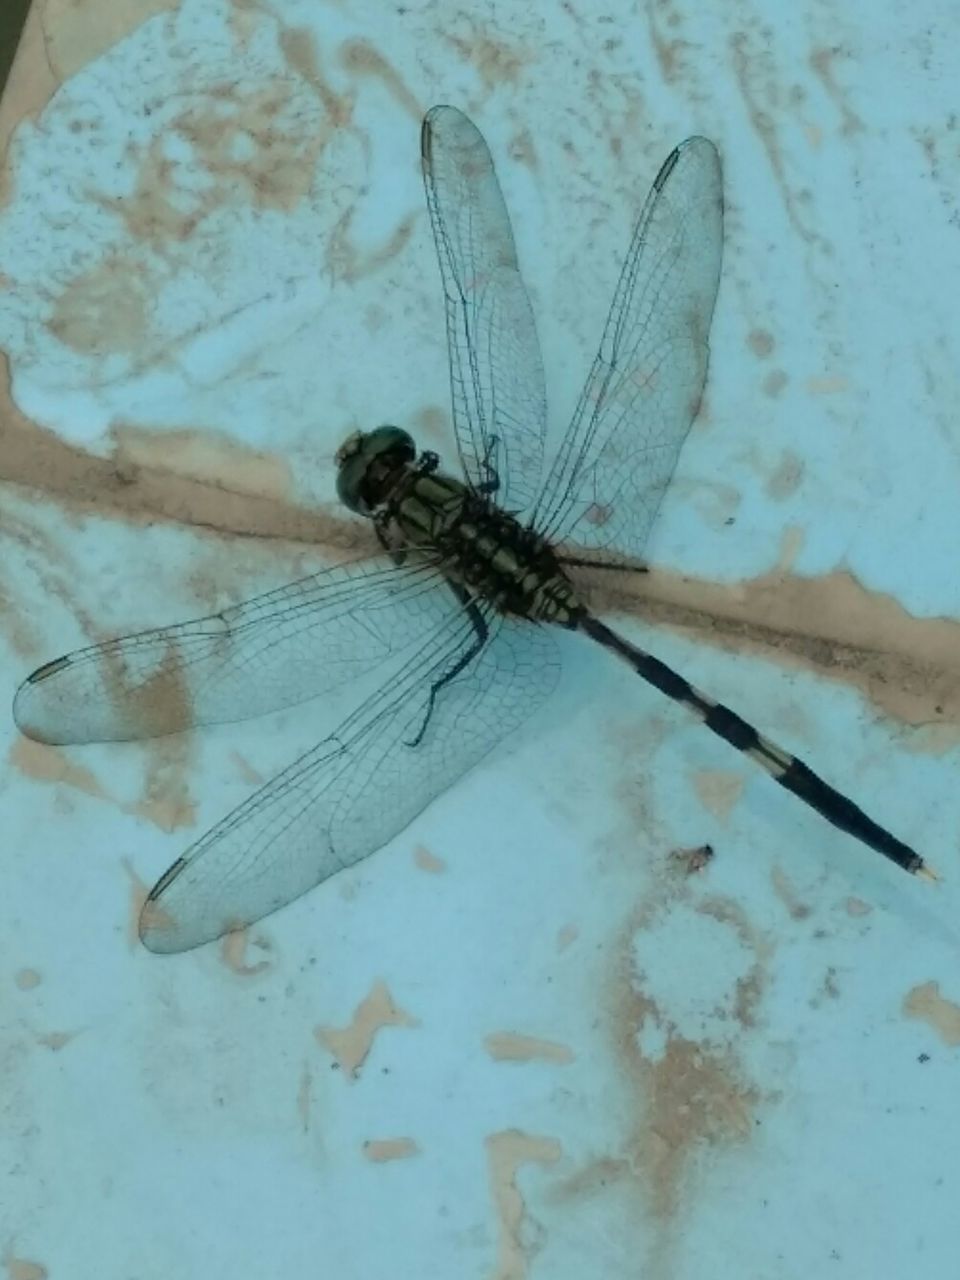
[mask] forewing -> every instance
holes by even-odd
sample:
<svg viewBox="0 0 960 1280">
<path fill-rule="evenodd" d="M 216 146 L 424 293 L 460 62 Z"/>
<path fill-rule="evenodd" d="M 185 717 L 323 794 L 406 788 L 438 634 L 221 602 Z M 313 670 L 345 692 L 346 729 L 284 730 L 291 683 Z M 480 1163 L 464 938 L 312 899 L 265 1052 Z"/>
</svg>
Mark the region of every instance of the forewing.
<svg viewBox="0 0 960 1280">
<path fill-rule="evenodd" d="M 268 915 L 342 869 L 356 863 L 401 831 L 428 803 L 479 761 L 497 741 L 523 723 L 552 689 L 559 671 L 555 643 L 547 630 L 490 616 L 490 641 L 466 669 L 437 693 L 421 740 L 432 685 L 450 671 L 476 634 L 465 612 L 427 639 L 397 676 L 377 692 L 331 736 L 294 763 L 211 830 L 168 870 L 152 891 L 141 916 L 140 935 L 147 948 L 161 953 L 187 950 Z"/>
<path fill-rule="evenodd" d="M 19 688 L 13 708 L 20 731 L 35 740 L 59 744 L 140 739 L 177 732 L 199 725 L 242 720 L 313 698 L 375 668 L 395 651 L 459 612 L 461 606 L 433 564 L 414 559 L 400 568 L 385 554 L 331 568 L 210 616 L 135 634 L 70 653 L 36 670 Z"/>
<path fill-rule="evenodd" d="M 454 426 L 464 471 L 473 487 L 487 492 L 493 477 L 499 477 L 498 504 L 523 515 L 531 506 L 540 485 L 546 412 L 543 366 L 532 308 L 520 275 L 511 225 L 487 144 L 470 120 L 454 108 L 438 105 L 427 114 L 422 128 L 422 159 L 427 202 L 436 243 L 445 296 Z"/>
<path fill-rule="evenodd" d="M 557 540 L 628 556 L 640 556 L 687 433 L 698 411 L 708 362 L 708 335 L 719 281 L 722 245 L 722 176 L 717 150 L 706 138 L 691 137 L 674 150 L 663 164 L 638 221 L 618 283 L 599 350 L 565 438 L 536 507 L 535 526 Z"/>
</svg>

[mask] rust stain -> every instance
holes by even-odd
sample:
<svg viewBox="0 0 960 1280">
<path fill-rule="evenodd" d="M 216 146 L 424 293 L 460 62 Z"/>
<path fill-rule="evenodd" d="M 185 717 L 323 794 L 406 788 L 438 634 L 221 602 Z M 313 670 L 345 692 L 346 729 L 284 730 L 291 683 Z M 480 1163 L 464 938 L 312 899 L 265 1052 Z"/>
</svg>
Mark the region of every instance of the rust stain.
<svg viewBox="0 0 960 1280">
<path fill-rule="evenodd" d="M 701 804 L 719 820 L 725 821 L 741 796 L 745 783 L 742 775 L 724 770 L 701 770 L 693 775 L 694 788 Z"/>
<path fill-rule="evenodd" d="M 410 240 L 419 215 L 412 212 L 401 220 L 383 244 L 364 253 L 358 248 L 351 238 L 352 224 L 356 211 L 352 206 L 342 214 L 328 235 L 324 252 L 326 266 L 334 280 L 352 283 L 378 272 L 391 260 L 400 254 Z"/>
<path fill-rule="evenodd" d="M 485 1141 L 487 1152 L 491 1193 L 499 1227 L 498 1257 L 490 1280 L 523 1280 L 530 1275 L 530 1265 L 537 1248 L 531 1242 L 526 1205 L 517 1184 L 517 1172 L 527 1162 L 550 1166 L 561 1158 L 562 1145 L 553 1138 L 531 1135 L 516 1129 L 490 1134 Z"/>
<path fill-rule="evenodd" d="M 8 762 L 24 776 L 41 782 L 67 785 L 82 793 L 101 800 L 111 801 L 111 798 L 91 771 L 68 760 L 60 748 L 35 742 L 19 735 L 15 740 L 8 754 Z"/>
<path fill-rule="evenodd" d="M 59 1032 L 51 1032 L 39 1034 L 36 1037 L 37 1043 L 49 1049 L 54 1052 L 58 1052 L 66 1046 L 79 1033 L 75 1031 L 66 1032 L 63 1031 Z"/>
<path fill-rule="evenodd" d="M 940 984 L 932 980 L 926 983 L 912 988 L 904 998 L 902 1006 L 903 1013 L 908 1017 L 926 1022 L 936 1033 L 944 1044 L 953 1047 L 960 1045 L 960 1004 L 948 999 L 940 994 Z"/>
<path fill-rule="evenodd" d="M 845 902 L 845 908 L 848 915 L 855 918 L 865 916 L 871 913 L 873 909 L 871 905 L 861 899 L 854 896 L 849 896 Z"/>
<path fill-rule="evenodd" d="M 250 785 L 259 786 L 265 781 L 264 776 L 257 770 L 238 751 L 232 751 L 230 757 L 236 766 L 241 779 Z"/>
<path fill-rule="evenodd" d="M 350 1025 L 344 1028 L 318 1026 L 314 1033 L 318 1043 L 330 1052 L 341 1067 L 356 1077 L 370 1052 L 377 1033 L 386 1026 L 415 1027 L 420 1025 L 418 1020 L 395 1005 L 386 984 L 381 981 L 376 983 L 370 992 L 358 1006 Z"/>
<path fill-rule="evenodd" d="M 483 1041 L 488 1054 L 496 1061 L 526 1062 L 539 1060 L 556 1064 L 566 1064 L 574 1061 L 574 1055 L 568 1046 L 559 1043 L 509 1031 L 489 1033 Z"/>
<path fill-rule="evenodd" d="M 775 341 L 772 334 L 764 329 L 759 328 L 751 330 L 747 338 L 747 343 L 754 355 L 761 359 L 768 357 L 774 349 Z"/>
<path fill-rule="evenodd" d="M 781 194 L 786 213 L 795 230 L 807 242 L 819 241 L 820 237 L 804 224 L 800 216 L 801 201 L 790 187 L 776 123 L 783 106 L 783 74 L 774 64 L 768 48 L 756 48 L 753 43 L 757 38 L 757 33 L 740 30 L 731 36 L 730 43 L 734 76 L 744 102 L 750 123 L 766 153 L 772 174 Z M 758 39 L 764 39 L 762 31 Z"/>
<path fill-rule="evenodd" d="M 533 137 L 529 129 L 522 127 L 514 134 L 508 144 L 508 153 L 514 161 L 523 165 L 533 172 L 539 170 L 539 162 Z"/>
<path fill-rule="evenodd" d="M 777 466 L 767 479 L 764 486 L 767 494 L 775 500 L 783 500 L 792 495 L 798 488 L 802 480 L 805 468 L 803 460 L 797 455 L 786 450 Z"/>
<path fill-rule="evenodd" d="M 798 921 L 808 918 L 811 914 L 811 907 L 801 900 L 792 883 L 780 867 L 775 865 L 771 871 L 771 881 L 774 891 L 793 919 Z"/>
<path fill-rule="evenodd" d="M 527 65 L 533 60 L 532 56 L 519 46 L 489 36 L 478 21 L 462 11 L 461 15 L 463 22 L 469 29 L 465 35 L 456 34 L 446 29 L 442 31 L 442 36 L 457 52 L 464 61 L 471 64 L 478 73 L 486 89 L 490 90 L 518 82 Z"/>
<path fill-rule="evenodd" d="M 219 210 L 244 200 L 257 209 L 291 211 L 309 194 L 319 155 L 328 143 L 334 128 L 329 119 L 318 120 L 301 109 L 299 81 L 291 77 L 265 76 L 250 84 L 242 77 L 205 86 L 186 97 L 188 103 L 146 144 L 129 143 L 127 160 L 135 175 L 133 192 L 121 198 L 98 194 L 99 204 L 120 219 L 131 237 L 159 250 L 190 239 L 205 220 Z"/>
<path fill-rule="evenodd" d="M 297 1111 L 302 1128 L 305 1133 L 309 1131 L 311 1118 L 312 1084 L 312 1078 L 309 1063 L 304 1063 L 301 1073 L 297 1094 Z"/>
<path fill-rule="evenodd" d="M 131 255 L 113 253 L 102 261 L 73 277 L 64 287 L 57 298 L 46 327 L 60 342 L 82 355 L 100 357 L 112 353 L 139 352 L 147 335 L 155 288 L 144 265 Z"/>
<path fill-rule="evenodd" d="M 413 1138 L 405 1137 L 368 1140 L 363 1143 L 363 1155 L 372 1162 L 380 1163 L 409 1158 L 419 1154 L 420 1148 Z"/>
<path fill-rule="evenodd" d="M 680 79 L 685 70 L 684 53 L 693 48 L 689 41 L 675 36 L 671 37 L 667 33 L 667 28 L 676 28 L 681 19 L 681 12 L 671 4 L 660 0 L 648 0 L 644 7 L 646 12 L 651 44 L 665 82 L 671 84 Z"/>
<path fill-rule="evenodd" d="M 848 390 L 850 386 L 849 380 L 840 375 L 825 375 L 821 376 L 808 378 L 805 385 L 808 392 L 813 395 L 826 395 L 842 393 Z"/>
<path fill-rule="evenodd" d="M 423 871 L 434 874 L 439 874 L 447 871 L 447 864 L 445 860 L 433 854 L 424 845 L 417 845 L 413 855 L 416 866 Z"/>
<path fill-rule="evenodd" d="M 196 751 L 189 736 L 181 734 L 173 737 L 165 737 L 151 743 L 141 796 L 133 806 L 122 806 L 124 811 L 142 818 L 166 833 L 191 828 L 196 824 L 196 804 L 190 792 L 191 766 Z M 168 704 L 161 713 L 155 709 L 158 704 L 154 701 L 143 708 L 148 714 L 146 723 L 150 724 L 150 715 L 156 721 L 182 728 L 189 726 L 192 720 L 185 706 L 176 720 L 177 711 L 175 701 Z M 164 727 L 150 733 L 175 733 L 177 729 Z M 175 682 L 169 683 L 171 695 Z"/>
<path fill-rule="evenodd" d="M 385 86 L 400 106 L 419 124 L 424 113 L 421 105 L 400 74 L 376 48 L 366 41 L 355 39 L 346 42 L 339 50 L 340 62 L 345 69 L 357 77 L 366 77 L 378 80 Z"/>
<path fill-rule="evenodd" d="M 353 94 L 337 94 L 327 81 L 322 71 L 313 32 L 308 28 L 283 26 L 280 33 L 280 46 L 290 67 L 312 88 L 322 105 L 333 129 L 347 128 L 351 123 L 355 98 Z"/>
<path fill-rule="evenodd" d="M 566 924 L 559 929 L 557 936 L 557 948 L 558 952 L 563 952 L 576 940 L 579 935 L 579 929 L 574 924 Z"/>
<path fill-rule="evenodd" d="M 47 1280 L 49 1273 L 46 1267 L 37 1262 L 13 1256 L 10 1252 L 4 1252 L 3 1263 L 7 1272 L 8 1280 Z"/>
<path fill-rule="evenodd" d="M 635 1100 L 634 1117 L 619 1149 L 603 1154 L 561 1184 L 560 1197 L 591 1195 L 611 1184 L 633 1190 L 651 1222 L 644 1226 L 638 1271 L 654 1276 L 675 1275 L 673 1252 L 685 1215 L 693 1211 L 703 1171 L 720 1160 L 724 1152 L 749 1144 L 760 1110 L 777 1098 L 751 1078 L 744 1051 L 757 1027 L 773 946 L 753 925 L 740 903 L 718 895 L 701 896 L 698 880 L 665 874 L 654 893 L 635 908 L 620 934 L 611 975 L 609 1014 L 610 1031 L 622 1072 Z M 662 950 L 660 930 L 680 939 L 686 931 L 696 931 L 698 919 L 711 921 L 729 933 L 726 956 L 735 969 L 713 972 L 708 989 L 692 980 L 686 992 L 675 980 L 674 965 L 648 971 Z"/>
<path fill-rule="evenodd" d="M 810 53 L 810 65 L 841 114 L 841 129 L 846 136 L 864 129 L 863 122 L 852 108 L 839 86 L 834 73 L 834 63 L 837 58 L 844 57 L 856 65 L 856 59 L 850 52 L 838 46 L 828 48 L 817 48 Z"/>
<path fill-rule="evenodd" d="M 247 951 L 250 944 L 249 931 L 246 927 L 226 933 L 221 939 L 220 948 L 221 961 L 226 967 L 239 976 L 254 976 L 271 968 L 271 961 L 265 957 L 251 964 L 247 962 Z M 269 943 L 265 938 L 259 937 L 254 940 L 254 945 L 262 951 L 270 951 Z"/>
<path fill-rule="evenodd" d="M 29 968 L 24 968 L 17 971 L 14 977 L 15 984 L 19 990 L 26 991 L 35 989 L 42 982 L 42 975 L 36 970 Z"/>
</svg>

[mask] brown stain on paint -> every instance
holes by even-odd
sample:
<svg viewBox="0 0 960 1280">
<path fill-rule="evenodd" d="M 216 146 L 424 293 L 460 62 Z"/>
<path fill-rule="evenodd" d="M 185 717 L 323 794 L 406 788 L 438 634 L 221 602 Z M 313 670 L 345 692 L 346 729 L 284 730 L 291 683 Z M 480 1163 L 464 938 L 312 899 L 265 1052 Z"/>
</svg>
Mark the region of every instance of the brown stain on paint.
<svg viewBox="0 0 960 1280">
<path fill-rule="evenodd" d="M 422 106 L 399 72 L 376 47 L 364 40 L 354 39 L 344 43 L 338 51 L 339 60 L 344 69 L 359 78 L 364 77 L 377 80 L 386 88 L 399 106 L 419 125 L 424 113 Z"/>
<path fill-rule="evenodd" d="M 311 1119 L 312 1090 L 312 1076 L 309 1065 L 304 1062 L 299 1082 L 297 1094 L 297 1112 L 303 1132 L 305 1133 L 309 1131 Z"/>
<path fill-rule="evenodd" d="M 568 923 L 560 928 L 558 931 L 556 940 L 557 950 L 561 953 L 567 949 L 579 936 L 579 930 L 576 925 Z"/>
<path fill-rule="evenodd" d="M 561 1144 L 553 1138 L 531 1135 L 515 1128 L 489 1135 L 485 1141 L 488 1159 L 490 1190 L 498 1225 L 498 1247 L 496 1263 L 489 1280 L 525 1280 L 531 1274 L 530 1265 L 536 1252 L 525 1202 L 517 1183 L 518 1170 L 525 1164 L 533 1163 L 548 1166 L 558 1161 L 562 1153 Z"/>
<path fill-rule="evenodd" d="M 373 1139 L 365 1141 L 362 1148 L 364 1156 L 373 1163 L 384 1163 L 400 1159 L 407 1159 L 419 1154 L 420 1148 L 413 1138 L 406 1137 L 385 1139 Z"/>
<path fill-rule="evenodd" d="M 751 330 L 747 338 L 747 344 L 754 355 L 761 359 L 768 357 L 774 349 L 775 343 L 772 333 L 764 329 L 759 328 Z"/>
<path fill-rule="evenodd" d="M 854 896 L 850 896 L 845 901 L 845 909 L 848 915 L 854 918 L 860 918 L 870 914 L 873 909 L 870 904 Z"/>
<path fill-rule="evenodd" d="M 564 1180 L 557 1192 L 560 1200 L 593 1195 L 616 1186 L 619 1195 L 631 1190 L 640 1204 L 638 1273 L 664 1278 L 676 1273 L 674 1251 L 686 1216 L 694 1212 L 702 1178 L 725 1154 L 747 1146 L 763 1111 L 778 1096 L 752 1078 L 747 1050 L 759 1024 L 772 953 L 772 943 L 754 927 L 743 907 L 731 898 L 701 893 L 699 880 L 665 874 L 654 893 L 635 908 L 621 931 L 614 955 L 608 1011 L 610 1033 L 629 1101 L 631 1119 L 618 1150 L 605 1152 Z M 670 979 L 659 993 L 657 979 L 644 971 L 644 944 L 651 959 L 660 947 L 659 929 L 681 938 L 686 915 L 688 928 L 698 927 L 698 919 L 714 922 L 729 933 L 730 958 L 739 956 L 739 978 L 714 979 L 713 996 L 719 1003 L 708 1017 L 692 979 L 689 1005 Z"/>
<path fill-rule="evenodd" d="M 533 61 L 533 56 L 520 46 L 489 36 L 487 26 L 461 10 L 459 26 L 468 28 L 464 33 L 443 29 L 443 38 L 452 46 L 463 61 L 472 65 L 479 75 L 487 90 L 517 83 L 529 63 Z"/>
<path fill-rule="evenodd" d="M 768 373 L 761 384 L 764 394 L 771 398 L 775 398 L 779 396 L 786 386 L 789 380 L 787 374 L 782 370 L 776 369 Z"/>
<path fill-rule="evenodd" d="M 317 47 L 313 32 L 308 28 L 282 26 L 280 33 L 280 45 L 288 64 L 312 89 L 323 107 L 331 126 L 335 129 L 347 128 L 351 123 L 355 98 L 353 92 L 337 93 L 327 80 L 322 71 Z"/>
<path fill-rule="evenodd" d="M 720 820 L 725 821 L 739 800 L 745 785 L 744 776 L 725 770 L 700 770 L 693 775 L 693 783 L 697 796 L 704 808 Z"/>
<path fill-rule="evenodd" d="M 802 901 L 795 888 L 787 875 L 780 867 L 775 865 L 771 871 L 771 883 L 775 893 L 787 910 L 792 919 L 799 921 L 808 918 L 811 914 L 811 909 L 809 905 Z"/>
<path fill-rule="evenodd" d="M 783 500 L 791 496 L 798 488 L 803 478 L 805 468 L 803 460 L 797 455 L 787 450 L 771 474 L 767 477 L 764 487 L 767 494 L 775 500 Z"/>
<path fill-rule="evenodd" d="M 15 1257 L 11 1252 L 5 1252 L 2 1260 L 9 1280 L 47 1280 L 49 1273 L 46 1267 L 39 1263 L 28 1259 Z"/>
<path fill-rule="evenodd" d="M 24 968 L 17 971 L 14 976 L 14 982 L 18 989 L 22 991 L 30 991 L 35 989 L 42 981 L 42 975 L 36 970 L 29 968 Z"/>
<path fill-rule="evenodd" d="M 15 740 L 8 754 L 8 761 L 22 776 L 46 783 L 66 785 L 77 791 L 97 799 L 111 801 L 110 797 L 92 772 L 69 759 L 59 747 L 38 743 L 19 735 Z"/>
<path fill-rule="evenodd" d="M 484 1045 L 490 1057 L 499 1062 L 523 1062 L 540 1061 L 560 1065 L 568 1064 L 574 1060 L 574 1054 L 568 1046 L 559 1043 L 509 1031 L 489 1033 L 484 1039 Z"/>
<path fill-rule="evenodd" d="M 401 219 L 384 242 L 373 249 L 361 251 L 352 238 L 352 225 L 356 210 L 352 206 L 339 218 L 327 236 L 324 252 L 325 264 L 332 278 L 338 282 L 352 283 L 381 271 L 390 260 L 399 255 L 409 242 L 419 216 L 412 213 Z"/>
<path fill-rule="evenodd" d="M 112 253 L 101 261 L 74 276 L 66 283 L 56 299 L 47 328 L 62 343 L 79 354 L 90 357 L 101 357 L 113 353 L 139 352 L 147 336 L 154 290 L 146 267 L 129 254 Z"/>
<path fill-rule="evenodd" d="M 933 1029 L 944 1044 L 952 1048 L 960 1045 L 960 1004 L 948 999 L 940 994 L 940 983 L 932 980 L 924 984 L 913 987 L 903 999 L 902 1010 L 905 1016 L 925 1022 Z"/>
<path fill-rule="evenodd" d="M 840 375 L 825 375 L 808 378 L 805 384 L 806 389 L 810 395 L 830 395 L 841 394 L 849 390 L 851 385 L 848 379 Z"/>
<path fill-rule="evenodd" d="M 435 855 L 423 845 L 417 845 L 413 854 L 415 865 L 421 870 L 433 874 L 441 874 L 447 870 L 447 864 L 445 860 Z"/>
<path fill-rule="evenodd" d="M 396 1006 L 385 983 L 376 983 L 364 1000 L 358 1005 L 350 1024 L 343 1028 L 318 1026 L 314 1033 L 318 1043 L 330 1052 L 340 1066 L 355 1078 L 370 1052 L 377 1034 L 385 1027 L 418 1027 L 420 1021 Z"/>
<path fill-rule="evenodd" d="M 841 113 L 841 132 L 846 135 L 862 131 L 864 127 L 863 122 L 851 106 L 846 95 L 841 88 L 834 71 L 834 63 L 840 58 L 845 58 L 856 67 L 856 60 L 853 52 L 840 46 L 815 48 L 809 55 L 810 66 L 821 82 L 826 92 Z"/>
<path fill-rule="evenodd" d="M 247 957 L 251 942 L 248 928 L 242 928 L 225 933 L 220 942 L 220 957 L 224 966 L 239 976 L 246 977 L 254 976 L 272 968 L 271 959 L 263 958 L 250 963 Z M 257 937 L 252 944 L 262 951 L 270 952 L 269 942 L 265 938 Z"/>
<path fill-rule="evenodd" d="M 76 1030 L 55 1032 L 41 1033 L 36 1036 L 37 1043 L 53 1052 L 59 1052 L 79 1034 Z"/>
<path fill-rule="evenodd" d="M 319 123 L 298 108 L 299 81 L 290 76 L 265 76 L 249 84 L 243 78 L 206 85 L 204 91 L 185 96 L 185 104 L 161 131 L 144 144 L 130 143 L 127 158 L 134 175 L 133 191 L 123 197 L 97 196 L 100 205 L 121 220 L 131 238 L 159 251 L 189 240 L 205 220 L 223 208 L 243 202 L 258 210 L 292 211 L 310 192 L 318 159 L 334 131 L 328 118 Z"/>
</svg>

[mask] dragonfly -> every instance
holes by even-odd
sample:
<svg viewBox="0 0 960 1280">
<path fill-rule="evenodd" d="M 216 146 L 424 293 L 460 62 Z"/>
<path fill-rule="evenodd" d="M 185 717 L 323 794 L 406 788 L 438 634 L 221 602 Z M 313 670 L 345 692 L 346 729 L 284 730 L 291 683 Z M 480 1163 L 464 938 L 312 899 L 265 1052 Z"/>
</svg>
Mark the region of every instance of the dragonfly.
<svg viewBox="0 0 960 1280">
<path fill-rule="evenodd" d="M 16 693 L 14 714 L 24 735 L 52 744 L 129 741 L 253 717 L 319 697 L 362 677 L 375 686 L 338 727 L 199 838 L 156 882 L 142 909 L 139 936 L 152 952 L 182 952 L 258 921 L 383 846 L 533 713 L 551 693 L 560 672 L 559 627 L 600 644 L 828 821 L 912 874 L 936 879 L 925 860 L 792 754 L 590 611 L 576 582 L 584 570 L 638 563 L 702 396 L 708 363 L 708 338 L 720 277 L 723 236 L 722 176 L 718 151 L 707 138 L 693 136 L 671 151 L 658 172 L 632 235 L 599 347 L 568 428 L 548 468 L 545 376 L 533 310 L 520 272 L 512 227 L 488 146 L 473 122 L 452 106 L 436 106 L 421 124 L 422 172 L 445 301 L 453 425 L 462 473 L 448 472 L 401 427 L 389 424 L 348 436 L 336 454 L 338 496 L 349 511 L 371 520 L 380 550 L 204 617 L 134 634 L 68 653 L 32 672 Z"/>
</svg>

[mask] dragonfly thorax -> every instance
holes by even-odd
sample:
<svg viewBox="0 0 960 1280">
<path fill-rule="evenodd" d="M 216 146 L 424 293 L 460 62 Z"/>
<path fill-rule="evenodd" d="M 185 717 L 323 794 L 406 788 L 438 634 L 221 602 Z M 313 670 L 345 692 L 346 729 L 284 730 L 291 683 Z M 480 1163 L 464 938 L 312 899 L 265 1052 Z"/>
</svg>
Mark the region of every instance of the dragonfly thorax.
<svg viewBox="0 0 960 1280">
<path fill-rule="evenodd" d="M 456 586 L 507 614 L 574 627 L 583 609 L 549 541 L 454 476 L 438 471 L 438 456 L 428 451 L 418 456 L 413 438 L 399 427 L 386 424 L 368 433 L 356 432 L 346 440 L 336 455 L 340 469 L 337 484 L 340 499 L 352 510 L 374 520 L 382 543 L 399 553 L 411 550 L 438 556 L 443 572 Z"/>
</svg>

